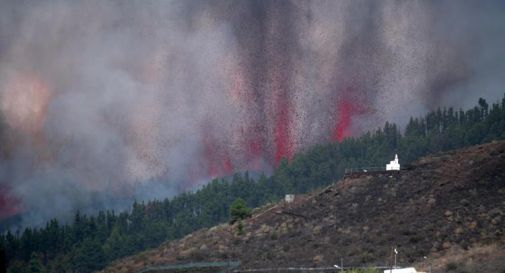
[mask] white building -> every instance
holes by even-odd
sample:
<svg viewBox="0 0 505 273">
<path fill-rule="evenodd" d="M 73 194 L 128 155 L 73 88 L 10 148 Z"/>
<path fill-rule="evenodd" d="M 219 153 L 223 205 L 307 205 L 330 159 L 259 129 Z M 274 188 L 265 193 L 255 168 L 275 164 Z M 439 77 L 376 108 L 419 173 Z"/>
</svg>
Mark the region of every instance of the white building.
<svg viewBox="0 0 505 273">
<path fill-rule="evenodd" d="M 424 272 L 420 272 L 416 271 L 416 269 L 412 267 L 408 267 L 410 268 L 404 268 L 390 269 L 384 270 L 384 273 L 422 273 Z"/>
<path fill-rule="evenodd" d="M 295 195 L 293 194 L 286 194 L 285 197 L 285 202 L 288 203 L 292 203 L 294 201 L 295 197 Z"/>
<path fill-rule="evenodd" d="M 395 158 L 392 162 L 391 160 L 390 163 L 386 165 L 386 171 L 400 170 L 400 165 L 398 160 L 398 156 L 399 155 L 395 154 Z"/>
</svg>

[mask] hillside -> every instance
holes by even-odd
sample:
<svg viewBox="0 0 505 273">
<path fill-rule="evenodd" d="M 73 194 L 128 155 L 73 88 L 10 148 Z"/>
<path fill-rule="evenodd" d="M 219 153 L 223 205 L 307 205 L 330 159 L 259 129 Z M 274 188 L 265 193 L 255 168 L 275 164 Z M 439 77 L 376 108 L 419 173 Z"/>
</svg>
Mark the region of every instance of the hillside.
<svg viewBox="0 0 505 273">
<path fill-rule="evenodd" d="M 117 211 L 105 208 L 95 212 L 83 213 L 79 210 L 74 212 L 72 219 L 49 219 L 44 226 L 27 226 L 20 230 L 15 230 L 24 221 L 25 215 L 19 214 L 0 221 L 0 256 L 5 254 L 6 262 L 0 265 L 0 269 L 7 267 L 10 272 L 24 271 L 31 263 L 40 264 L 41 269 L 53 272 L 91 272 L 102 269 L 117 259 L 157 247 L 165 241 L 180 239 L 193 232 L 226 222 L 229 218 L 228 208 L 236 198 L 243 198 L 249 207 L 258 207 L 281 200 L 286 193 L 304 194 L 330 185 L 344 176 L 344 169 L 351 167 L 381 165 L 391 159 L 392 154 L 400 153 L 402 164 L 408 164 L 424 155 L 505 139 L 505 96 L 501 102 L 490 105 L 481 97 L 476 106 L 465 111 L 448 108 L 434 110 L 421 117 L 411 118 L 402 133 L 395 124 L 386 122 L 384 127 L 345 140 L 316 145 L 305 151 L 295 154 L 290 160 L 282 159 L 269 176 L 238 172 L 229 177 L 215 178 L 196 190 L 184 192 L 173 197 L 135 202 L 127 210 Z M 109 196 L 106 201 L 117 202 L 114 196 Z M 170 181 L 154 181 L 162 184 L 171 185 Z M 35 216 L 35 211 L 25 210 Z"/>
<path fill-rule="evenodd" d="M 244 235 L 238 235 L 237 227 L 225 224 L 195 232 L 180 240 L 168 242 L 157 248 L 117 261 L 102 272 L 135 272 L 150 266 L 205 261 L 217 261 L 240 260 L 243 268 L 255 268 L 297 266 L 330 266 L 343 259 L 345 265 L 387 265 L 391 263 L 391 250 L 394 245 L 399 250 L 398 263 L 423 265 L 423 256 L 428 256 L 434 263 L 435 268 L 443 266 L 450 270 L 456 270 L 469 261 L 466 257 L 488 260 L 486 272 L 502 272 L 505 268 L 504 258 L 505 232 L 505 142 L 501 141 L 423 157 L 398 174 L 370 174 L 345 178 L 319 192 L 297 198 L 292 204 L 280 203 L 258 209 L 252 217 L 244 222 Z M 457 252 L 460 260 L 448 258 Z"/>
</svg>

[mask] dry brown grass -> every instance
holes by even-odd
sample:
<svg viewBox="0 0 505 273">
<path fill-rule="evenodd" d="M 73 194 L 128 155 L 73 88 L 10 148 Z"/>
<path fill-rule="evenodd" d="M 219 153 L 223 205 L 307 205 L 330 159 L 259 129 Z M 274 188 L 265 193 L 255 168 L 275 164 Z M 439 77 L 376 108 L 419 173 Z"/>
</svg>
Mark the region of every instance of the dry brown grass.
<svg viewBox="0 0 505 273">
<path fill-rule="evenodd" d="M 505 249 L 496 244 L 481 246 L 474 246 L 466 250 L 456 247 L 454 247 L 441 254 L 437 255 L 432 261 L 428 260 L 417 264 L 415 268 L 428 272 L 430 261 L 432 265 L 432 272 L 476 273 L 505 273 Z"/>
</svg>

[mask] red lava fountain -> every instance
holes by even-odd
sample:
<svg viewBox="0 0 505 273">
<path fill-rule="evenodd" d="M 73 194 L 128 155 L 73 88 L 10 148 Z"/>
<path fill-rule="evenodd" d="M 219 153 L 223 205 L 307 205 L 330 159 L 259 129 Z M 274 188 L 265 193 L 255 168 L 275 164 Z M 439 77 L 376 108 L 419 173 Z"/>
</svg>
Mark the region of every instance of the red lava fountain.
<svg viewBox="0 0 505 273">
<path fill-rule="evenodd" d="M 351 102 L 350 102 L 346 100 L 341 100 L 338 102 L 337 111 L 338 115 L 336 124 L 333 135 L 333 140 L 341 141 L 350 134 L 349 128 L 351 124 L 351 116 L 353 108 Z"/>
<path fill-rule="evenodd" d="M 340 142 L 347 137 L 351 136 L 352 118 L 356 115 L 363 114 L 363 108 L 361 103 L 355 99 L 345 95 L 338 98 L 336 109 L 336 123 L 332 135 L 332 140 Z"/>
<path fill-rule="evenodd" d="M 284 158 L 290 159 L 292 156 L 292 147 L 290 139 L 289 128 L 290 123 L 289 108 L 288 103 L 285 98 L 279 98 L 277 105 L 277 114 L 275 124 L 274 139 L 276 150 L 275 149 L 274 161 L 277 165 L 281 159 Z"/>
<path fill-rule="evenodd" d="M 213 178 L 226 175 L 230 175 L 233 171 L 233 167 L 231 159 L 229 153 L 221 143 L 221 146 L 218 137 L 214 136 L 208 126 L 203 126 L 202 136 L 203 140 L 203 152 L 204 162 L 206 166 L 207 173 L 206 175 Z"/>
</svg>

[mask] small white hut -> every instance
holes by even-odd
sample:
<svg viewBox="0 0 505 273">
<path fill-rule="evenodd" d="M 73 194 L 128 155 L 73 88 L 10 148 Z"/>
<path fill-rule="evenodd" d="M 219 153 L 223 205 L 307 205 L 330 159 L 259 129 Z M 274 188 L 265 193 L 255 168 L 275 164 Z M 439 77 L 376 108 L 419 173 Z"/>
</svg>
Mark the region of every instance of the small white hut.
<svg viewBox="0 0 505 273">
<path fill-rule="evenodd" d="M 388 164 L 386 166 L 386 171 L 392 171 L 396 170 L 398 171 L 400 170 L 400 166 L 397 153 L 396 155 L 395 153 L 395 159 Z"/>
<path fill-rule="evenodd" d="M 286 194 L 285 197 L 285 202 L 288 203 L 292 203 L 295 199 L 295 194 Z"/>
</svg>

